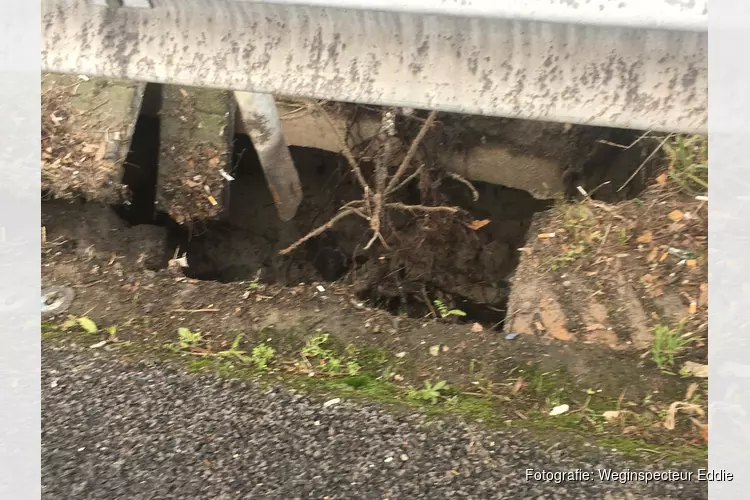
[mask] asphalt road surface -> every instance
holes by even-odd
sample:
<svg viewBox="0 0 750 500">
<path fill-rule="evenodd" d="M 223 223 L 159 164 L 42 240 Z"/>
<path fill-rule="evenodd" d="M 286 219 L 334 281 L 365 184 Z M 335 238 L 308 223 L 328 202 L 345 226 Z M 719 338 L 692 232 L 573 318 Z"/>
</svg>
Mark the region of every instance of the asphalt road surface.
<svg viewBox="0 0 750 500">
<path fill-rule="evenodd" d="M 581 480 L 560 483 L 526 480 L 526 468 L 541 472 L 610 469 L 621 471 L 632 466 L 614 453 L 593 448 L 575 452 L 565 448 L 565 443 L 538 444 L 529 433 L 488 431 L 469 425 L 448 421 L 426 421 L 419 413 L 395 415 L 371 405 L 343 401 L 329 406 L 282 388 L 263 389 L 253 383 L 185 373 L 163 362 L 123 362 L 119 354 L 45 340 L 43 348 L 43 389 L 42 443 L 43 498 L 67 500 L 98 499 L 284 499 L 433 500 L 452 499 L 576 499 L 707 498 L 706 484 L 667 482 L 652 483 Z M 663 463 L 654 471 L 668 468 Z"/>
</svg>

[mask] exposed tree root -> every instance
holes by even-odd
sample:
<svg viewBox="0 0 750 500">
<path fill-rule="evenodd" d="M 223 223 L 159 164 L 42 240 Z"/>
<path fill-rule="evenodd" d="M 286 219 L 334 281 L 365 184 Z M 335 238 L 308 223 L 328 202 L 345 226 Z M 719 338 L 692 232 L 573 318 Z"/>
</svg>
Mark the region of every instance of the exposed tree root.
<svg viewBox="0 0 750 500">
<path fill-rule="evenodd" d="M 432 111 L 424 122 L 394 174 L 389 179 L 388 170 L 393 154 L 394 138 L 396 134 L 395 123 L 395 111 L 389 108 L 383 112 L 380 130 L 376 138 L 374 164 L 373 187 L 369 184 L 362 173 L 358 161 L 344 139 L 336 131 L 325 109 L 318 108 L 332 126 L 350 168 L 363 190 L 363 198 L 343 205 L 338 213 L 326 223 L 313 230 L 279 253 L 283 255 L 288 254 L 307 241 L 330 229 L 339 221 L 349 215 L 356 215 L 367 221 L 372 235 L 364 248 L 368 249 L 378 240 L 387 250 L 389 246 L 381 231 L 388 209 L 418 213 L 432 213 L 441 212 L 456 214 L 461 210 L 457 207 L 443 206 L 409 205 L 391 200 L 392 195 L 421 174 L 425 164 L 421 164 L 403 180 L 400 180 L 408 171 L 421 143 L 436 119 L 437 111 Z M 469 185 L 476 197 L 476 190 Z"/>
</svg>

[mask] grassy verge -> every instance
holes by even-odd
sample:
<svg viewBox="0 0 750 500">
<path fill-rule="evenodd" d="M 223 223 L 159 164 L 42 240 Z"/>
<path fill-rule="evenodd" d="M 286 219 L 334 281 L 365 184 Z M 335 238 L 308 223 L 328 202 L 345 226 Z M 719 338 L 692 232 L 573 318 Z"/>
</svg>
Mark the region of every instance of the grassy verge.
<svg viewBox="0 0 750 500">
<path fill-rule="evenodd" d="M 117 349 L 120 354 L 145 359 L 168 361 L 191 373 L 215 374 L 226 378 L 250 380 L 263 386 L 278 384 L 297 390 L 315 398 L 342 398 L 380 405 L 394 411 L 421 411 L 430 418 L 458 419 L 479 423 L 491 429 L 527 429 L 544 441 L 565 443 L 568 448 L 582 448 L 591 444 L 613 449 L 638 462 L 651 462 L 655 459 L 676 462 L 706 463 L 706 446 L 676 446 L 672 443 L 650 443 L 638 437 L 622 435 L 622 427 L 628 424 L 625 408 L 620 426 L 607 423 L 601 418 L 604 412 L 619 407 L 620 403 L 600 397 L 593 390 L 581 391 L 564 371 L 543 372 L 534 365 L 527 365 L 518 371 L 523 376 L 524 388 L 515 398 L 499 395 L 489 387 L 479 394 L 465 392 L 441 380 L 430 380 L 421 385 L 410 386 L 393 382 L 392 374 L 401 360 L 389 353 L 375 348 L 362 349 L 340 343 L 333 337 L 317 331 L 310 335 L 296 358 L 278 355 L 271 345 L 263 343 L 263 349 L 244 347 L 237 338 L 228 349 L 214 352 L 201 347 L 198 333 L 181 331 L 172 345 L 152 345 L 119 341 L 113 328 L 100 329 L 86 322 L 68 320 L 64 325 L 43 324 L 42 336 L 45 343 L 72 339 L 80 344 Z M 540 409 L 568 402 L 573 410 L 563 415 L 551 416 Z"/>
</svg>

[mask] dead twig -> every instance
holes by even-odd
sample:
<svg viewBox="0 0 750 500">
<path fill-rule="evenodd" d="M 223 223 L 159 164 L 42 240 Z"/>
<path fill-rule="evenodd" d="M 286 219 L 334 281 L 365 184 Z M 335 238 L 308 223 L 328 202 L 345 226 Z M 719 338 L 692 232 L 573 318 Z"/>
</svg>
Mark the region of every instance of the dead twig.
<svg viewBox="0 0 750 500">
<path fill-rule="evenodd" d="M 348 209 L 342 211 L 327 222 L 312 231 L 288 247 L 278 252 L 282 255 L 286 255 L 300 246 L 312 238 L 319 235 L 333 227 L 337 222 L 347 216 L 355 213 L 353 209 Z"/>
<path fill-rule="evenodd" d="M 173 312 L 190 313 L 203 313 L 216 312 L 220 312 L 220 309 L 214 308 L 205 308 L 203 309 L 174 309 Z"/>
<path fill-rule="evenodd" d="M 674 134 L 668 134 L 660 143 L 646 158 L 617 191 L 618 192 L 622 191 L 642 169 L 645 165 L 664 145 L 668 140 L 674 136 Z"/>
<path fill-rule="evenodd" d="M 391 154 L 391 142 L 390 137 L 395 136 L 395 117 L 392 109 L 383 113 L 380 130 L 379 137 L 383 145 L 382 152 L 375 164 L 375 192 L 373 196 L 373 202 L 374 208 L 370 224 L 373 235 L 363 250 L 368 250 L 377 239 L 383 240 L 380 230 L 380 225 L 384 207 L 383 208 L 384 196 L 386 191 L 387 169 Z"/>
<path fill-rule="evenodd" d="M 651 129 L 645 132 L 629 145 L 626 146 L 606 140 L 602 139 L 598 141 L 599 143 L 611 146 L 620 148 L 624 150 L 627 150 L 634 146 L 642 140 L 648 137 L 651 132 Z"/>
<path fill-rule="evenodd" d="M 442 212 L 457 213 L 460 209 L 456 207 L 444 206 L 436 206 L 414 205 L 409 205 L 398 202 L 395 202 L 386 204 L 386 207 L 400 210 L 411 211 L 436 212 Z"/>
<path fill-rule="evenodd" d="M 434 122 L 438 112 L 433 110 L 425 121 L 416 137 L 412 142 L 410 147 L 406 155 L 402 161 L 393 177 L 391 179 L 386 190 L 386 193 L 390 191 L 394 188 L 401 177 L 405 172 L 418 149 L 427 132 Z"/>
<path fill-rule="evenodd" d="M 324 108 L 318 106 L 321 112 L 332 127 L 350 168 L 359 182 L 364 192 L 361 200 L 350 201 L 341 207 L 339 213 L 326 223 L 313 230 L 288 247 L 280 251 L 280 255 L 286 255 L 307 241 L 332 228 L 334 224 L 346 216 L 354 214 L 367 221 L 372 235 L 363 250 L 369 250 L 376 241 L 380 241 L 384 248 L 389 249 L 388 244 L 382 233 L 382 228 L 388 224 L 386 209 L 428 213 L 437 212 L 457 213 L 459 209 L 455 207 L 442 206 L 408 205 L 398 202 L 390 202 L 387 196 L 404 185 L 424 171 L 424 165 L 420 165 L 404 182 L 399 182 L 405 173 L 427 132 L 436 119 L 437 111 L 432 111 L 411 144 L 408 151 L 392 177 L 388 180 L 388 170 L 393 154 L 394 139 L 396 135 L 395 118 L 396 114 L 393 109 L 388 109 L 383 112 L 380 129 L 374 140 L 367 148 L 374 150 L 374 184 L 372 188 L 363 175 L 358 162 L 345 140 L 341 136 Z M 478 194 L 474 188 L 470 185 L 476 201 Z"/>
<path fill-rule="evenodd" d="M 342 153 L 356 177 L 361 186 L 366 193 L 369 192 L 369 186 L 362 173 L 358 163 L 349 147 L 343 137 L 339 133 L 330 116 L 323 106 L 316 102 L 316 106 L 330 126 L 334 134 L 342 149 Z"/>
<path fill-rule="evenodd" d="M 595 256 L 600 254 L 606 242 L 612 228 L 612 224 L 608 224 L 600 244 L 595 254 L 594 253 Z"/>
<path fill-rule="evenodd" d="M 479 194 L 478 192 L 471 182 L 466 179 L 458 174 L 452 172 L 448 172 L 447 175 L 457 181 L 462 183 L 468 187 L 472 193 L 473 201 L 477 202 L 479 198 Z"/>
<path fill-rule="evenodd" d="M 421 291 L 422 297 L 425 302 L 431 313 L 435 318 L 439 318 L 437 312 L 430 301 L 427 293 L 425 284 L 423 283 L 421 287 Z"/>
<path fill-rule="evenodd" d="M 399 190 L 408 184 L 422 173 L 425 164 L 421 164 L 416 170 L 403 181 L 398 185 L 387 193 L 388 194 L 395 192 Z"/>
</svg>

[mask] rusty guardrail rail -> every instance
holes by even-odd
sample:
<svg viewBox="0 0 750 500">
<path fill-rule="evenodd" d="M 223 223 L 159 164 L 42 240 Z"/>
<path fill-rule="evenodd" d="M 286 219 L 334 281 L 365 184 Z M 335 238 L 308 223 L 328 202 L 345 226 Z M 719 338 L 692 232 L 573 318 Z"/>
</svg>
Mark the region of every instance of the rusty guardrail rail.
<svg viewBox="0 0 750 500">
<path fill-rule="evenodd" d="M 602 0 L 560 2 L 555 0 L 474 0 L 470 2 L 407 0 L 43 0 L 43 67 L 48 71 L 217 88 L 229 90 L 439 110 L 451 112 L 639 129 L 697 133 L 707 132 L 707 0 Z"/>
</svg>

